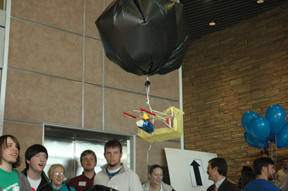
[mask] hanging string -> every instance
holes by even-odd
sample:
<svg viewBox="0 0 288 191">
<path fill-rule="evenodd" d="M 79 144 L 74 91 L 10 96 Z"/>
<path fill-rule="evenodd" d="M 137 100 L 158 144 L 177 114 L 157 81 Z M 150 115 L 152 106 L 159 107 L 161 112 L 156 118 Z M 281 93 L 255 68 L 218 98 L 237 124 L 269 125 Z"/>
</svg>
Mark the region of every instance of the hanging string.
<svg viewBox="0 0 288 191">
<path fill-rule="evenodd" d="M 146 92 L 146 97 L 147 95 L 146 99 L 146 103 L 149 107 L 150 111 L 152 111 L 152 109 L 150 105 L 149 95 L 150 93 L 150 84 L 151 84 L 149 80 L 149 76 L 147 76 L 147 81 L 145 82 Z"/>
<path fill-rule="evenodd" d="M 272 161 L 274 159 L 273 152 L 274 152 L 273 145 L 271 142 L 271 150 L 270 148 L 271 157 Z"/>
<path fill-rule="evenodd" d="M 147 168 L 149 164 L 148 162 L 149 158 L 149 153 L 151 149 L 153 143 L 152 141 L 147 152 L 147 162 L 146 160 L 147 164 Z"/>
<path fill-rule="evenodd" d="M 145 82 L 146 92 L 146 97 L 147 95 L 146 99 L 146 103 L 148 106 L 150 110 L 151 112 L 152 110 L 150 103 L 149 97 L 150 91 L 150 84 L 151 84 L 149 80 L 149 76 L 147 76 L 147 81 Z M 149 164 L 149 155 L 153 142 L 153 137 L 151 140 L 151 143 L 147 152 L 147 168 Z M 154 122 L 154 119 L 151 120 Z M 145 134 L 144 132 L 143 134 Z"/>
<path fill-rule="evenodd" d="M 276 134 L 275 137 L 275 142 L 274 140 L 276 149 L 276 155 L 274 163 L 275 161 L 275 172 L 277 169 L 277 159 L 278 155 L 277 157 L 278 153 L 277 144 Z"/>
<path fill-rule="evenodd" d="M 264 149 L 264 144 L 260 143 L 260 144 L 262 151 L 263 155 L 264 153 L 264 157 L 266 155 Z"/>
</svg>

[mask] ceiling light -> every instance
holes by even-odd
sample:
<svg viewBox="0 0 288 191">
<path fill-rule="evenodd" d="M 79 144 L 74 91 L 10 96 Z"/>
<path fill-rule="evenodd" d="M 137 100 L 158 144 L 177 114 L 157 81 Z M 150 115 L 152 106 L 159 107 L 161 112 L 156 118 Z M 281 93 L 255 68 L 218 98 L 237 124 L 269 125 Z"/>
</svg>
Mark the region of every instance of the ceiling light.
<svg viewBox="0 0 288 191">
<path fill-rule="evenodd" d="M 213 26 L 217 24 L 213 21 L 208 24 L 211 26 Z"/>
<path fill-rule="evenodd" d="M 259 4 L 264 3 L 264 0 L 257 0 L 258 5 Z"/>
</svg>

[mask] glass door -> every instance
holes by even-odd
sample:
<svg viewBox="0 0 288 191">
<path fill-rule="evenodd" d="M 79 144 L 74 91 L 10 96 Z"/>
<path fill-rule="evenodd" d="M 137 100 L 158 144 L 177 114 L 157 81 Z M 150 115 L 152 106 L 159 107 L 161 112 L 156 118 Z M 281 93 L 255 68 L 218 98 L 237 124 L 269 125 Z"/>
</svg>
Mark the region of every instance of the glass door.
<svg viewBox="0 0 288 191">
<path fill-rule="evenodd" d="M 66 171 L 64 180 L 65 182 L 78 175 L 82 174 L 83 170 L 80 161 L 80 156 L 83 151 L 88 149 L 94 151 L 97 157 L 97 164 L 95 168 L 96 173 L 100 171 L 102 165 L 107 164 L 103 154 L 104 152 L 104 147 L 105 143 L 109 140 L 115 140 L 119 141 L 122 145 L 123 149 L 123 154 L 121 162 L 131 168 L 131 162 L 133 159 L 131 160 L 132 155 L 130 154 L 132 146 L 131 143 L 135 136 L 136 135 L 126 135 L 115 133 L 115 134 L 108 132 L 91 131 L 90 129 L 76 128 L 65 128 L 48 126 L 44 126 L 44 145 L 47 150 L 49 155 L 46 166 L 44 170 L 47 175 L 50 166 L 56 163 L 59 163 L 63 165 Z"/>
</svg>

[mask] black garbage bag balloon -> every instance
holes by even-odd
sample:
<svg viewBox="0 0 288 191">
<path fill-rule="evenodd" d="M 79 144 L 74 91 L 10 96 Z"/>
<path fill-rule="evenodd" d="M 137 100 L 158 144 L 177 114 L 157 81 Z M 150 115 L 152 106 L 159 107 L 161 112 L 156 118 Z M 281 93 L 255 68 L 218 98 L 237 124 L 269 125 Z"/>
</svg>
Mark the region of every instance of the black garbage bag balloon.
<svg viewBox="0 0 288 191">
<path fill-rule="evenodd" d="M 143 75 L 166 74 L 174 70 L 178 69 L 181 65 L 189 46 L 189 38 L 187 25 L 182 4 L 173 2 L 168 0 L 114 0 L 105 10 L 96 21 L 96 24 L 108 59 L 117 64 L 126 71 L 140 76 Z"/>
<path fill-rule="evenodd" d="M 101 185 L 95 185 L 91 187 L 85 189 L 84 191 L 118 191 L 112 188 Z"/>
</svg>

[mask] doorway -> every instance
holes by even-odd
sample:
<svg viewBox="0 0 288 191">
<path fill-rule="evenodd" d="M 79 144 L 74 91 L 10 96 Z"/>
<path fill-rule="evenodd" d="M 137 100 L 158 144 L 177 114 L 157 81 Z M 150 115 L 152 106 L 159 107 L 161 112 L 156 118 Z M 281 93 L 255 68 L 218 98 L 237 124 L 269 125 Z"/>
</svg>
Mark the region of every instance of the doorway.
<svg viewBox="0 0 288 191">
<path fill-rule="evenodd" d="M 46 148 L 48 152 L 48 158 L 46 166 L 44 170 L 46 175 L 51 165 L 58 163 L 62 164 L 64 167 L 66 172 L 64 181 L 66 182 L 72 178 L 83 173 L 83 169 L 80 162 L 80 156 L 83 151 L 88 149 L 94 151 L 97 157 L 97 164 L 95 168 L 96 173 L 100 171 L 102 165 L 106 164 L 106 160 L 103 155 L 104 151 L 104 146 L 107 141 L 111 140 L 115 140 L 119 141 L 122 145 L 123 149 L 122 148 L 123 153 L 121 161 L 123 164 L 134 170 L 135 170 L 135 159 L 134 155 L 135 151 L 135 134 L 126 134 L 114 132 L 100 131 L 89 129 L 73 127 L 68 127 L 44 124 L 44 142 L 43 144 Z"/>
</svg>

